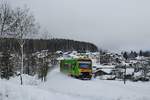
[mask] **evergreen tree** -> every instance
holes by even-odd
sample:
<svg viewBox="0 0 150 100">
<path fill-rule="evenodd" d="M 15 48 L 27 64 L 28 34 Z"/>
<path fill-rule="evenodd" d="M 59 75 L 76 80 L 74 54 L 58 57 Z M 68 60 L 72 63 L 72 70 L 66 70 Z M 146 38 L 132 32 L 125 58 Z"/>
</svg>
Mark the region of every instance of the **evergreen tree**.
<svg viewBox="0 0 150 100">
<path fill-rule="evenodd" d="M 2 78 L 9 79 L 10 77 L 14 75 L 14 69 L 13 64 L 10 58 L 11 58 L 10 52 L 9 51 L 5 51 L 2 53 L 1 64 L 0 70 L 1 74 L 0 73 L 1 77 Z"/>
<path fill-rule="evenodd" d="M 42 80 L 40 81 L 46 81 L 46 77 L 48 73 L 49 68 L 48 63 L 48 62 L 43 59 L 45 58 L 41 58 L 40 61 L 40 65 L 38 71 L 39 69 L 38 74 L 38 78 Z"/>
<path fill-rule="evenodd" d="M 128 55 L 127 52 L 125 52 L 124 51 L 123 56 L 126 60 L 128 59 Z"/>
<path fill-rule="evenodd" d="M 137 57 L 138 56 L 137 52 L 134 51 L 134 57 Z"/>
<path fill-rule="evenodd" d="M 30 71 L 32 75 L 34 75 L 38 72 L 35 71 L 37 71 L 37 67 L 36 58 L 37 57 L 33 56 L 29 59 L 32 59 L 30 61 L 31 67 L 31 71 Z"/>
<path fill-rule="evenodd" d="M 140 49 L 139 56 L 143 56 L 143 51 L 141 50 Z"/>
<path fill-rule="evenodd" d="M 150 57 L 150 51 L 145 51 L 144 53 L 143 51 L 143 56 L 146 57 Z"/>
<path fill-rule="evenodd" d="M 131 58 L 136 58 L 137 57 L 137 53 L 135 51 L 131 51 L 128 57 Z"/>
<path fill-rule="evenodd" d="M 36 64 L 37 66 L 36 61 L 36 57 L 31 55 L 32 56 L 27 55 L 27 57 L 25 61 L 25 65 L 24 72 L 25 73 L 29 75 L 35 75 L 37 70 Z"/>
</svg>

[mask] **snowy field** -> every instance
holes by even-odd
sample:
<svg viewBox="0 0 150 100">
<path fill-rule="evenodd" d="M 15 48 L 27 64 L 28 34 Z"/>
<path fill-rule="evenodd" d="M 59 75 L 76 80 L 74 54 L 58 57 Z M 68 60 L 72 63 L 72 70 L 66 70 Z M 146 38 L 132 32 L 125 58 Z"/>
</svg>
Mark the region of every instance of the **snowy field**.
<svg viewBox="0 0 150 100">
<path fill-rule="evenodd" d="M 89 80 L 85 80 L 85 81 L 72 78 L 67 76 L 60 73 L 58 68 L 52 71 L 49 74 L 47 78 L 47 82 L 43 83 L 38 80 L 34 77 L 30 77 L 26 75 L 23 76 L 24 80 L 24 84 L 22 87 L 20 84 L 19 77 L 13 78 L 8 81 L 6 80 L 0 80 L 0 100 L 150 100 L 150 82 L 129 82 L 128 80 L 126 85 L 124 85 L 122 81 L 112 81 L 95 79 Z"/>
</svg>

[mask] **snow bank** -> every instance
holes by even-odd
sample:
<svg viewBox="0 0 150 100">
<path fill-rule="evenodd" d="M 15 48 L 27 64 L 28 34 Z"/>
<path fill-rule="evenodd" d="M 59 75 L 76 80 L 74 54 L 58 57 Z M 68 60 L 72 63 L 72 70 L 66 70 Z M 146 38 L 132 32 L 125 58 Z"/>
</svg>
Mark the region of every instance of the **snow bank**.
<svg viewBox="0 0 150 100">
<path fill-rule="evenodd" d="M 18 79 L 18 77 L 14 78 L 12 78 L 12 79 L 8 81 L 9 80 L 4 80 L 0 79 L 0 100 L 85 100 L 83 99 L 82 99 L 78 97 L 73 97 L 66 94 L 62 94 L 54 91 L 52 90 L 49 91 L 45 89 L 43 89 L 36 84 L 37 82 L 30 79 L 34 79 L 32 76 L 32 78 L 26 75 L 23 76 L 24 81 L 24 85 L 20 85 L 20 83 Z M 29 84 L 32 83 L 33 83 L 35 84 Z M 39 81 L 38 79 L 37 81 Z"/>
<path fill-rule="evenodd" d="M 76 99 L 83 100 L 77 97 L 75 98 L 70 97 L 70 96 L 58 93 L 56 93 L 53 91 L 48 91 L 41 89 L 37 88 L 39 87 L 27 86 L 22 85 L 24 86 L 22 86 L 6 82 L 2 81 L 4 82 L 1 81 L 0 86 L 0 100 L 78 100 Z"/>
</svg>

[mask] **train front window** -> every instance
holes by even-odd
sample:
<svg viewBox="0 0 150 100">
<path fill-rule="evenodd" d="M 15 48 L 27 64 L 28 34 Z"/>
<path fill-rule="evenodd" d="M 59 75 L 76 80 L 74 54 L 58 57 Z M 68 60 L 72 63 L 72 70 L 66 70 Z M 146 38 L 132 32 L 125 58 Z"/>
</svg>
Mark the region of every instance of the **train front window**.
<svg viewBox="0 0 150 100">
<path fill-rule="evenodd" d="M 80 68 L 91 68 L 91 62 L 84 62 L 86 61 L 82 62 L 80 60 L 79 64 Z"/>
</svg>

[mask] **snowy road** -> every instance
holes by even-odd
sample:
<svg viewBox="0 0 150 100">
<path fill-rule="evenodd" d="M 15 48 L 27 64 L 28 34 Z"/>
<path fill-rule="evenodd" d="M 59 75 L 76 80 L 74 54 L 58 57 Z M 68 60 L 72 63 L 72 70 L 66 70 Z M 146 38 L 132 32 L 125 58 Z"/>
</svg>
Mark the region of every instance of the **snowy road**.
<svg viewBox="0 0 150 100">
<path fill-rule="evenodd" d="M 47 78 L 47 82 L 43 83 L 40 82 L 34 78 L 33 77 L 25 76 L 24 77 L 25 84 L 22 86 L 19 85 L 20 82 L 18 80 L 20 79 L 16 78 L 12 79 L 9 81 L 4 80 L 0 80 L 0 100 L 150 100 L 150 82 L 144 82 L 146 83 L 140 82 L 128 82 L 125 86 L 122 81 L 110 81 L 95 79 L 90 80 L 86 81 L 75 79 L 67 76 L 60 73 L 58 68 L 52 71 L 49 74 Z"/>
</svg>

